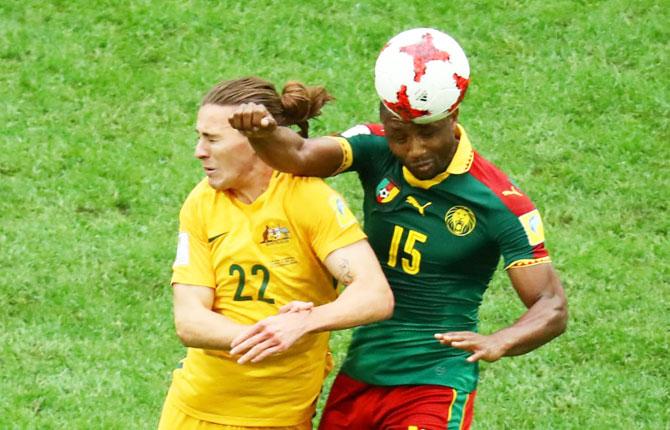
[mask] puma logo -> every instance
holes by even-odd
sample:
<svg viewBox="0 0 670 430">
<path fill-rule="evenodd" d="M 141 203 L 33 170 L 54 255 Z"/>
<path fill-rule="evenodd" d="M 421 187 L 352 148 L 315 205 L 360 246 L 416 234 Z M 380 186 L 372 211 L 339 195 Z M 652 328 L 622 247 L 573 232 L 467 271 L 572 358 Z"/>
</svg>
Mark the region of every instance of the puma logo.
<svg viewBox="0 0 670 430">
<path fill-rule="evenodd" d="M 511 186 L 510 190 L 506 190 L 502 191 L 502 195 L 505 196 L 512 196 L 510 195 L 522 196 L 522 193 L 513 186 Z"/>
<path fill-rule="evenodd" d="M 432 203 L 433 202 L 429 202 L 423 205 L 420 205 L 418 201 L 412 196 L 408 196 L 406 200 L 406 202 L 412 206 L 417 209 L 420 214 L 423 215 L 425 214 L 425 208 L 431 205 Z"/>
</svg>

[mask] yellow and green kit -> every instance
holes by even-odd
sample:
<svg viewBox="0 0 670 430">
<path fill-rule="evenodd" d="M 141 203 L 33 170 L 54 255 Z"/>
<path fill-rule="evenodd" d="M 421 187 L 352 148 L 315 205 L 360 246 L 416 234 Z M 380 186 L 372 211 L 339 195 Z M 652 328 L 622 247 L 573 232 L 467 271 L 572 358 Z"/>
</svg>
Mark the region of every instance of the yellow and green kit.
<svg viewBox="0 0 670 430">
<path fill-rule="evenodd" d="M 179 243 L 171 283 L 210 287 L 214 292 L 213 310 L 240 324 L 253 324 L 267 317 L 277 314 L 282 306 L 294 300 L 313 302 L 316 306 L 336 300 L 337 295 L 333 279 L 323 262 L 334 251 L 364 239 L 365 235 L 340 195 L 325 184 L 321 179 L 301 177 L 275 171 L 265 192 L 250 204 L 242 203 L 232 193 L 211 188 L 205 179 L 197 185 L 186 200 L 180 213 Z M 313 415 L 327 366 L 328 332 L 305 335 L 283 354 L 274 355 L 258 363 L 239 364 L 228 352 L 190 347 L 180 367 L 174 371 L 166 403 L 167 407 L 175 407 L 185 414 L 202 421 L 234 426 L 271 427 L 296 426 L 309 421 Z"/>
</svg>

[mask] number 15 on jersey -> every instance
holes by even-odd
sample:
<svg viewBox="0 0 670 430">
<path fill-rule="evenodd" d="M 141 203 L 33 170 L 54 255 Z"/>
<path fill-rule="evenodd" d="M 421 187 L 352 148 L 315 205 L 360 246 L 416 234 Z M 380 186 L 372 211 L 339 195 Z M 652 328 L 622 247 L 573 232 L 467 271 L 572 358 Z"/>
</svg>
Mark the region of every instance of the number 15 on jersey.
<svg viewBox="0 0 670 430">
<path fill-rule="evenodd" d="M 405 257 L 401 257 L 401 266 L 404 272 L 413 275 L 417 274 L 420 270 L 421 254 L 415 247 L 416 243 L 426 243 L 428 236 L 422 233 L 409 229 L 404 242 L 403 251 L 409 258 Z M 398 250 L 403 239 L 405 228 L 395 225 L 389 251 L 389 257 L 387 263 L 389 267 L 396 267 L 398 262 Z"/>
</svg>

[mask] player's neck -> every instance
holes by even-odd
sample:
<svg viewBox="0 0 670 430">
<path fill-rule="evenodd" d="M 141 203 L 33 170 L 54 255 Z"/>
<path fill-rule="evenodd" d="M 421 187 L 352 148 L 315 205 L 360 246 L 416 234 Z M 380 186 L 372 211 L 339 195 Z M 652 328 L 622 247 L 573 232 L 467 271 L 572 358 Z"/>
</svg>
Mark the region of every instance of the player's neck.
<svg viewBox="0 0 670 430">
<path fill-rule="evenodd" d="M 229 190 L 237 199 L 246 204 L 251 204 L 267 190 L 273 173 L 273 169 L 265 164 L 261 162 L 255 164 L 251 170 L 245 174 L 245 181 L 233 189 Z"/>
</svg>

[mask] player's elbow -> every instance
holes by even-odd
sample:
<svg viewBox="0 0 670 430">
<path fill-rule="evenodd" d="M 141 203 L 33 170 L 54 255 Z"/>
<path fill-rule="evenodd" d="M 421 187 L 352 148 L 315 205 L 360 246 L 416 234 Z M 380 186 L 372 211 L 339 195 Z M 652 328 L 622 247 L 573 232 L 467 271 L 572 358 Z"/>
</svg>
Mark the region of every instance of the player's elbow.
<svg viewBox="0 0 670 430">
<path fill-rule="evenodd" d="M 568 309 L 567 300 L 564 293 L 561 289 L 554 297 L 553 316 L 552 321 L 552 325 L 554 328 L 555 336 L 558 336 L 562 334 L 567 330 L 568 320 Z"/>
<path fill-rule="evenodd" d="M 378 320 L 384 320 L 388 319 L 392 317 L 395 305 L 395 301 L 394 296 L 390 287 L 386 279 L 382 277 L 379 281 L 381 285 L 380 289 L 381 292 L 377 301 L 377 305 L 378 311 L 376 316 Z"/>
<path fill-rule="evenodd" d="M 393 294 L 385 277 L 381 275 L 378 277 L 363 279 L 359 280 L 361 289 L 356 301 L 358 325 L 363 324 L 367 324 L 388 319 L 392 317 L 395 303 Z"/>
<path fill-rule="evenodd" d="M 195 333 L 192 322 L 185 318 L 181 317 L 175 316 L 175 328 L 177 336 L 183 345 L 187 347 L 193 346 L 194 333 Z"/>
<path fill-rule="evenodd" d="M 393 315 L 394 310 L 395 306 L 395 301 L 394 296 L 391 289 L 390 290 L 390 286 L 387 291 L 386 298 L 386 307 L 383 319 L 390 319 Z"/>
<path fill-rule="evenodd" d="M 564 333 L 567 329 L 569 316 L 568 315 L 568 311 L 567 302 L 564 297 L 557 310 L 557 315 L 558 335 Z"/>
</svg>

